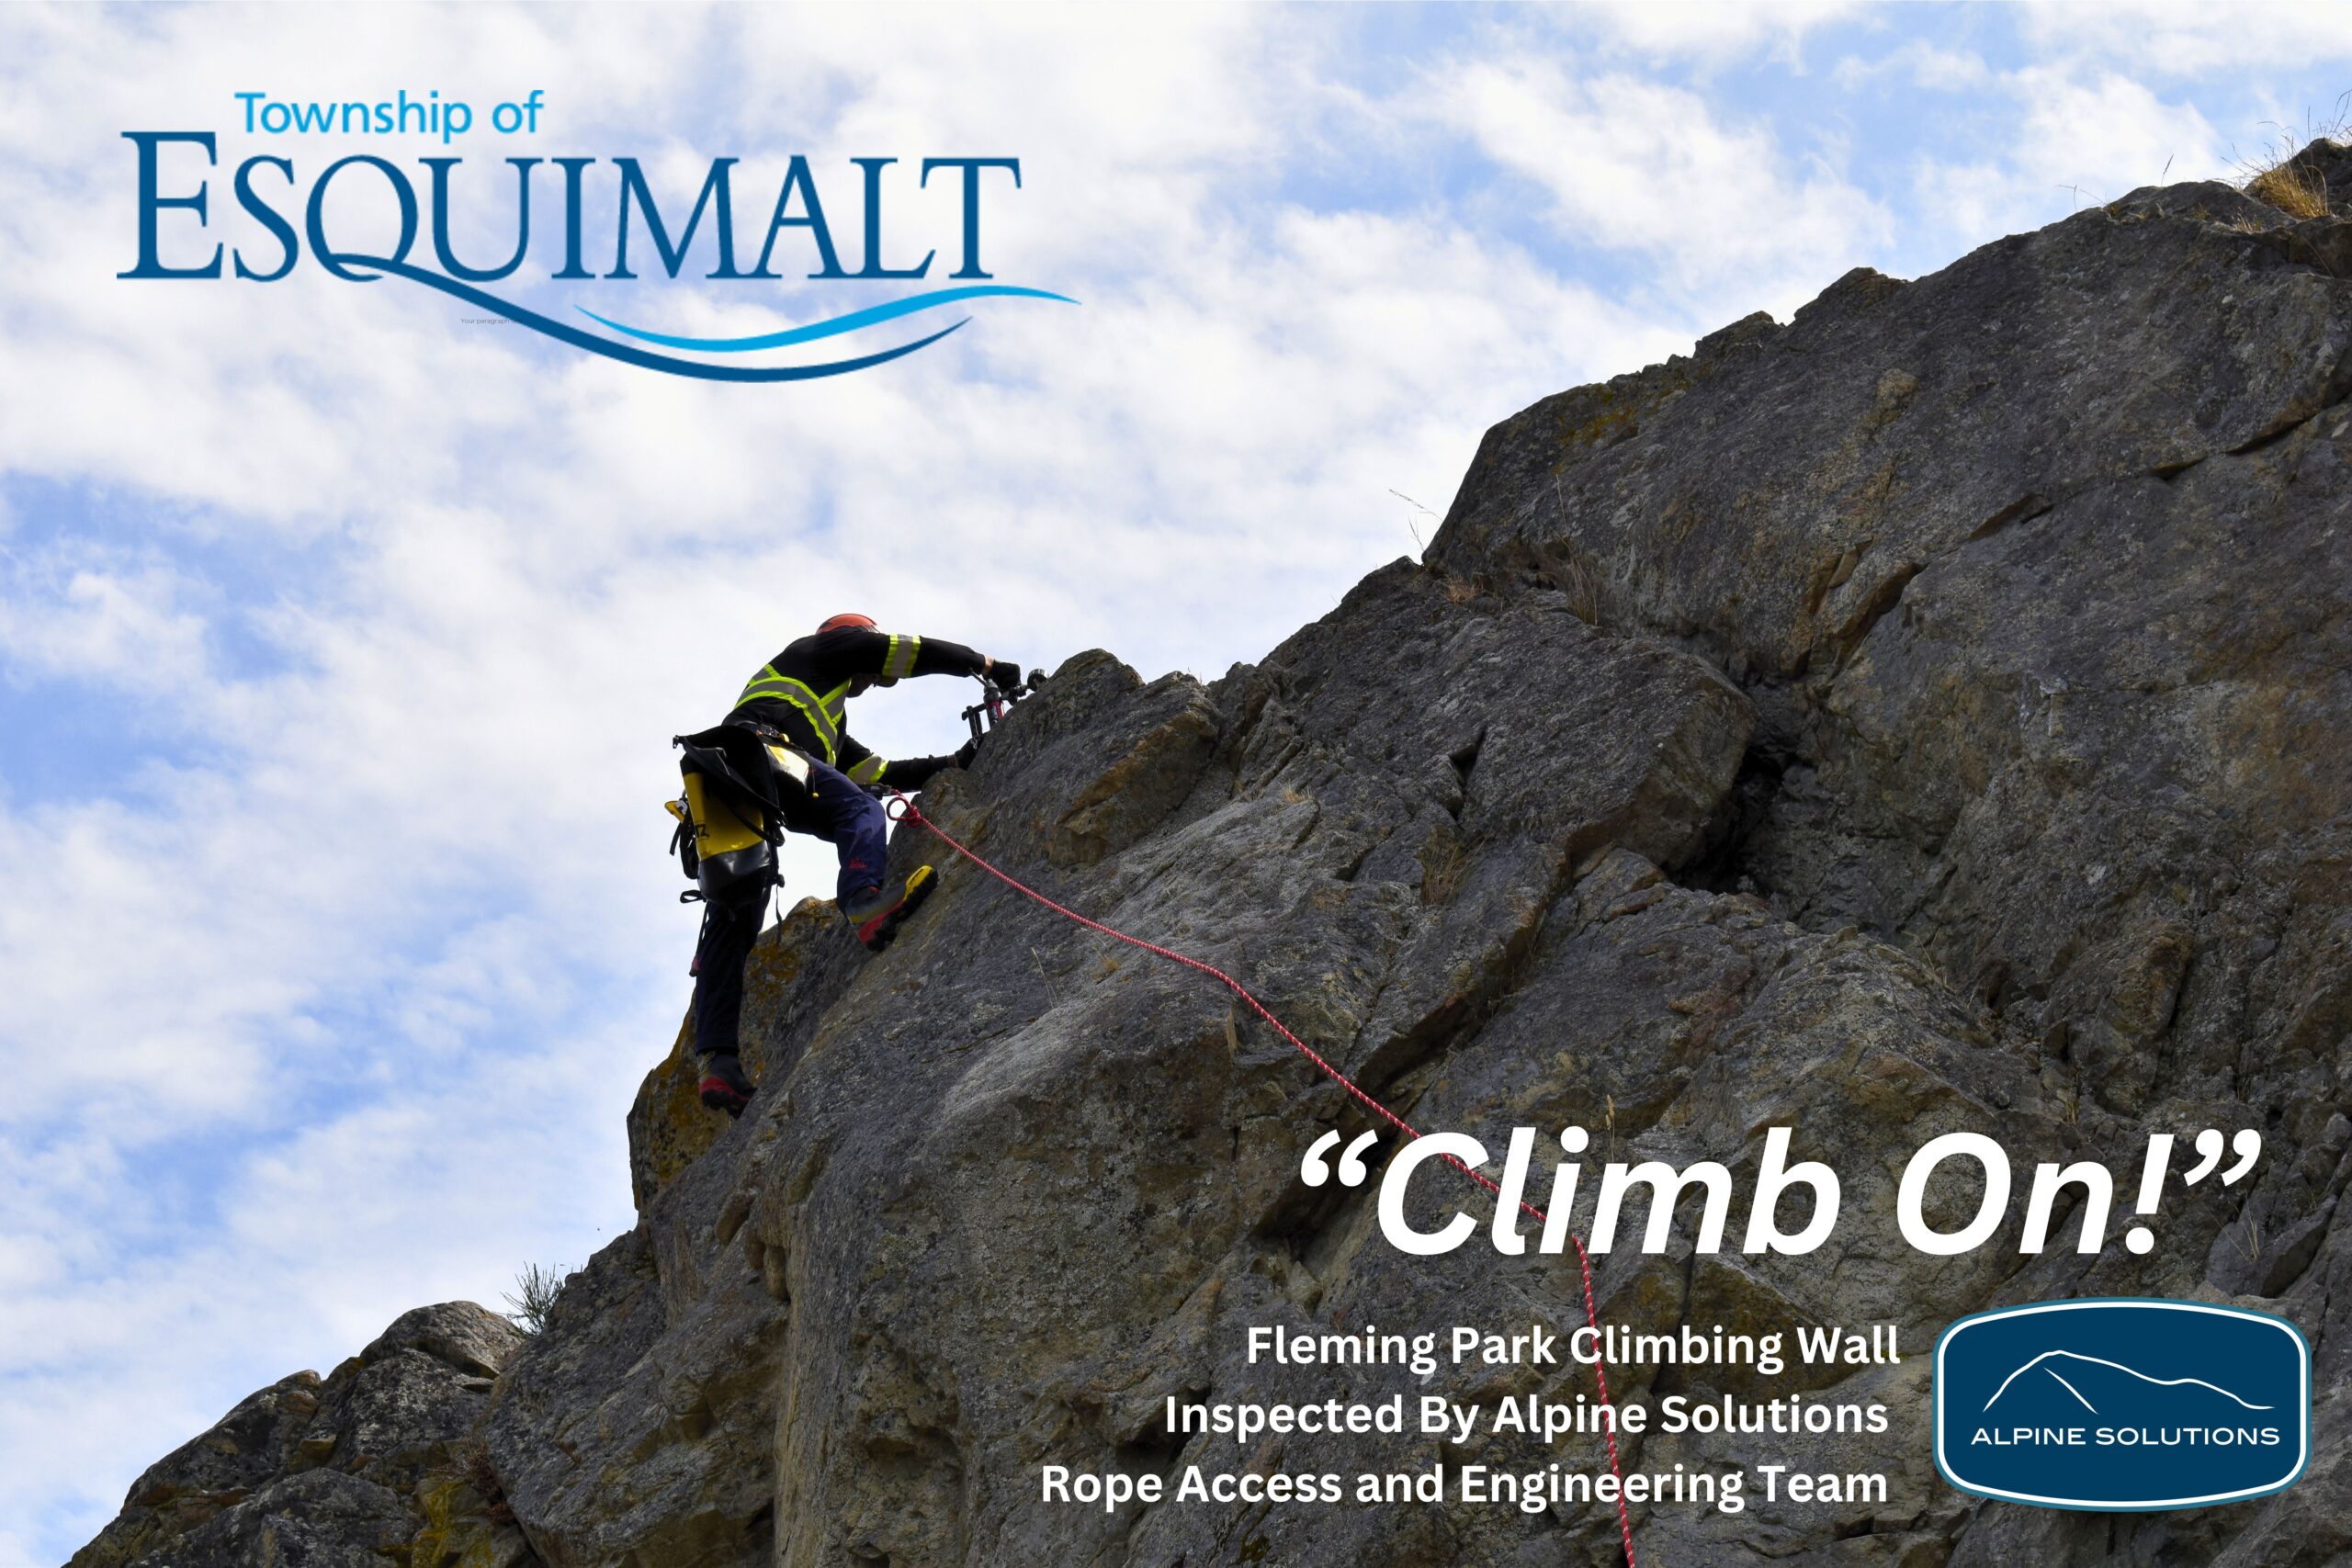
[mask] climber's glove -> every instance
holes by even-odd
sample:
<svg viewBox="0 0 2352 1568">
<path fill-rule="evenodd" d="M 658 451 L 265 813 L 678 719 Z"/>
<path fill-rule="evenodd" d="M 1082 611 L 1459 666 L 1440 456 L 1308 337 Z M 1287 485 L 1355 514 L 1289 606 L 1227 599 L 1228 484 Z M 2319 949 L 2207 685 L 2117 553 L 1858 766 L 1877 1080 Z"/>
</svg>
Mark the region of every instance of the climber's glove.
<svg viewBox="0 0 2352 1568">
<path fill-rule="evenodd" d="M 1002 693 L 1009 694 L 1018 690 L 1023 683 L 1022 669 L 1019 662 L 1000 658 L 993 660 L 987 671 L 986 679 Z"/>
<path fill-rule="evenodd" d="M 959 747 L 954 754 L 953 761 L 956 767 L 969 769 L 980 745 L 979 738 L 975 737 Z"/>
</svg>

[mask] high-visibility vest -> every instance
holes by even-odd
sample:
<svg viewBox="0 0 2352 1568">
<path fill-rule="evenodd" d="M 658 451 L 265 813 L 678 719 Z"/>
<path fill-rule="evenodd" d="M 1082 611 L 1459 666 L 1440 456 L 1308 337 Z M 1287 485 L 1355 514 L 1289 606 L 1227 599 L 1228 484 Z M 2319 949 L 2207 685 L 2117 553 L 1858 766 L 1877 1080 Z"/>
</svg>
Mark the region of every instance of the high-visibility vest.
<svg viewBox="0 0 2352 1568">
<path fill-rule="evenodd" d="M 737 707 L 754 701 L 780 700 L 790 704 L 807 718 L 823 751 L 823 759 L 830 766 L 836 763 L 850 681 L 820 694 L 804 682 L 780 673 L 772 663 L 763 666 L 738 697 Z M 919 637 L 890 635 L 880 680 L 891 682 L 912 675 L 921 640 Z M 878 778 L 882 765 L 880 759 L 869 759 Z"/>
<path fill-rule="evenodd" d="M 821 747 L 824 760 L 830 766 L 836 761 L 849 682 L 844 682 L 821 695 L 801 681 L 779 674 L 771 664 L 763 666 L 740 695 L 736 706 L 755 701 L 780 700 L 789 704 L 805 716 Z"/>
</svg>

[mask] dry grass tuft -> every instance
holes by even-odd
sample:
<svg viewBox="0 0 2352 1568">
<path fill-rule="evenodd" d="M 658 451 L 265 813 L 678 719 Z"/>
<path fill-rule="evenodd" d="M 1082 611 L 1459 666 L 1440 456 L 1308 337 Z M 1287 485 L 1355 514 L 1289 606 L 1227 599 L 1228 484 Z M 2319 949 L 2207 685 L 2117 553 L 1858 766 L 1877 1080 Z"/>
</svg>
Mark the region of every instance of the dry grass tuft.
<svg viewBox="0 0 2352 1568">
<path fill-rule="evenodd" d="M 1551 575 L 1566 598 L 1569 611 L 1589 625 L 1598 626 L 1600 597 L 1594 574 L 1581 559 L 1571 557 L 1564 561 Z"/>
<path fill-rule="evenodd" d="M 2246 195 L 2301 220 L 2330 216 L 2327 184 L 2311 162 L 2299 160 L 2298 152 L 2321 141 L 2342 141 L 2352 123 L 2352 92 L 2338 98 L 2331 116 L 2308 115 L 2300 135 L 2290 127 L 2269 123 L 2270 139 L 2251 157 L 2239 157 L 2240 187 Z"/>
<path fill-rule="evenodd" d="M 2330 213 L 2324 182 L 2311 167 L 2290 161 L 2277 164 L 2256 174 L 2243 187 L 2246 194 L 2296 219 L 2325 218 Z"/>
</svg>

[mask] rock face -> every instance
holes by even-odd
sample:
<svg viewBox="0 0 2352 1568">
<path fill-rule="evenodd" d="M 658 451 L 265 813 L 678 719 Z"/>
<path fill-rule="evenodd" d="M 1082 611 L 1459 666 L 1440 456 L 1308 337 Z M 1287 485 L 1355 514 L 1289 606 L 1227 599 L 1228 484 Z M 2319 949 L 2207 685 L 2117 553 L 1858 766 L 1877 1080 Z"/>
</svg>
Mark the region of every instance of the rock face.
<svg viewBox="0 0 2352 1568">
<path fill-rule="evenodd" d="M 1685 358 L 1553 398 L 1496 426 L 1478 453 L 1425 566 L 1385 567 L 1256 667 L 1147 682 L 1102 652 L 1066 662 L 983 748 L 974 770 L 942 776 L 922 807 L 951 834 L 1050 897 L 1242 978 L 1312 1046 L 1427 1131 L 1589 1128 L 1604 1158 L 1717 1159 L 1751 1171 L 1767 1127 L 1846 1180 L 1844 1217 L 1822 1251 L 1802 1258 L 1662 1253 L 1630 1239 L 1594 1259 L 1603 1319 L 1634 1331 L 1895 1322 L 1899 1366 L 1816 1369 L 1806 1398 L 1887 1404 L 1886 1436 L 1784 1439 L 1777 1456 L 1804 1470 L 1892 1470 L 1886 1502 L 1634 1507 L 1645 1562 L 1886 1564 L 2321 1563 L 2352 1553 L 2352 222 L 2293 219 L 2218 185 L 2140 192 L 1902 284 L 1867 272 L 1836 284 L 1786 326 L 1751 319 Z M 1107 1512 L 1039 1501 L 1038 1466 L 1172 1475 L 1591 1464 L 1590 1438 L 1261 1436 L 1170 1432 L 1169 1396 L 1221 1401 L 1591 1396 L 1587 1370 L 1250 1363 L 1250 1325 L 1301 1331 L 1584 1322 L 1573 1254 L 1411 1258 L 1383 1241 L 1370 1190 L 1298 1178 L 1306 1146 L 1374 1124 L 1201 976 L 1080 930 L 902 828 L 894 858 L 944 886 L 886 956 L 805 903 L 763 941 L 745 1017 L 760 1093 L 740 1122 L 707 1118 L 674 1051 L 631 1114 L 639 1222 L 567 1287 L 485 1396 L 430 1345 L 262 1393 L 141 1480 L 123 1517 L 74 1562 L 264 1561 L 256 1531 L 376 1552 L 425 1512 L 435 1476 L 477 1473 L 463 1562 L 702 1565 L 1609 1563 L 1619 1525 L 1606 1507 L 1164 1505 Z M 1955 1317 L 2064 1293 L 2236 1301 L 2296 1320 L 2315 1346 L 2318 1450 L 2295 1488 L 2227 1509 L 2129 1517 L 2037 1511 L 1969 1498 L 1928 1461 L 1927 1356 Z M 1937 1258 L 1894 1232 L 1892 1191 L 1904 1161 L 1930 1136 L 1986 1133 L 2034 1161 L 2098 1159 L 2131 1178 L 2150 1133 L 2259 1128 L 2268 1151 L 2250 1180 L 2168 1199 L 2149 1256 L 1994 1246 Z M 1611 1391 L 1638 1399 L 1771 1396 L 1741 1367 L 1616 1367 Z M 1757 1458 L 1754 1438 L 1628 1439 L 1628 1472 L 1713 1469 Z M 2333 198 L 2342 150 L 2307 153 Z"/>
<path fill-rule="evenodd" d="M 471 1568 L 521 1568 L 536 1562 L 474 1432 L 497 1377 L 524 1339 L 508 1321 L 468 1303 L 413 1310 L 323 1381 L 314 1372 L 300 1372 L 247 1398 L 213 1427 L 149 1469 L 132 1486 L 122 1515 L 72 1559 L 68 1568 L 241 1568 L 280 1563 L 315 1568 L 382 1568 L 386 1562 Z"/>
</svg>

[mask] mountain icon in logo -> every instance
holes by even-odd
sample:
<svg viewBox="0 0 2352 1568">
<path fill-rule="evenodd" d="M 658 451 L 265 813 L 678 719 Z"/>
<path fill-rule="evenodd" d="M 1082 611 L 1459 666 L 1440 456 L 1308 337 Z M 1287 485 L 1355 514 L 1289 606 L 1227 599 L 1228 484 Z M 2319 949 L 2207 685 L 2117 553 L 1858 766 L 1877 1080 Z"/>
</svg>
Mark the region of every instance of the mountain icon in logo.
<svg viewBox="0 0 2352 1568">
<path fill-rule="evenodd" d="M 2114 1410 L 2132 1405 L 2143 1386 L 2182 1390 L 2183 1415 L 2228 1416 L 2230 1410 L 2211 1405 L 2214 1397 L 2248 1413 L 2270 1410 L 2272 1406 L 2252 1403 L 2215 1383 L 2193 1377 L 2165 1379 L 2150 1376 L 2120 1362 L 2066 1350 L 2051 1350 L 2041 1353 L 2006 1377 L 1984 1405 L 1988 1412 L 2007 1395 L 2013 1396 L 2002 1413 L 2005 1419 L 2016 1419 L 2022 1411 L 2045 1413 L 2058 1419 L 2071 1418 L 2072 1408 L 2051 1394 L 2043 1380 L 2064 1391 L 2063 1397 L 2092 1415 L 2098 1415 L 2102 1405 Z"/>
<path fill-rule="evenodd" d="M 2201 1506 L 2263 1495 L 2292 1483 L 2308 1461 L 2311 1353 L 2299 1330 L 2281 1317 L 2199 1303 L 2133 1299 L 2042 1303 L 1962 1318 L 1939 1338 L 1935 1355 L 1936 1461 L 1946 1480 L 1963 1490 L 2014 1501 L 2066 1508 L 2137 1510 Z"/>
</svg>

